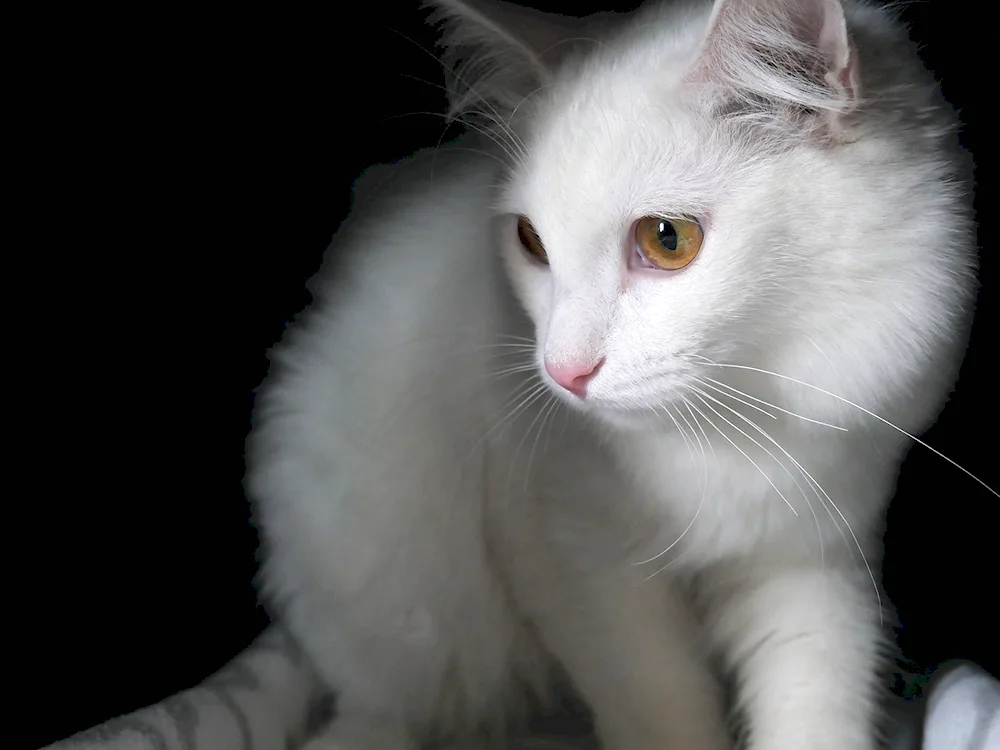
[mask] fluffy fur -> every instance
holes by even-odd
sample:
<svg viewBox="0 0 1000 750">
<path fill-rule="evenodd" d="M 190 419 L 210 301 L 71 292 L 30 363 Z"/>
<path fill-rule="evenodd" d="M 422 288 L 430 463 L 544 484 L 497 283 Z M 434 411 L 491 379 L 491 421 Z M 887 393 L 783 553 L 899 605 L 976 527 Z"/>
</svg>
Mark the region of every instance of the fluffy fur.
<svg viewBox="0 0 1000 750">
<path fill-rule="evenodd" d="M 877 577 L 882 518 L 908 438 L 934 419 L 956 374 L 974 292 L 974 245 L 963 159 L 954 137 L 955 121 L 896 20 L 880 9 L 837 0 L 726 0 L 652 5 L 627 18 L 549 19 L 491 3 L 442 0 L 437 7 L 453 62 L 453 111 L 483 135 L 372 174 L 359 186 L 356 213 L 334 242 L 339 264 L 314 281 L 315 303 L 278 346 L 250 440 L 248 484 L 266 542 L 264 591 L 338 697 L 338 718 L 309 750 L 409 750 L 430 739 L 493 741 L 550 698 L 563 675 L 593 711 L 598 737 L 607 750 L 730 748 L 720 676 L 730 676 L 751 749 L 875 748 L 879 662 L 886 645 Z M 691 265 L 673 273 L 637 267 L 632 226 L 646 215 L 695 218 L 704 226 L 704 247 Z M 544 363 L 602 363 L 581 400 L 548 377 Z M 530 218 L 548 252 L 548 266 L 528 256 L 517 240 L 517 216 Z"/>
</svg>

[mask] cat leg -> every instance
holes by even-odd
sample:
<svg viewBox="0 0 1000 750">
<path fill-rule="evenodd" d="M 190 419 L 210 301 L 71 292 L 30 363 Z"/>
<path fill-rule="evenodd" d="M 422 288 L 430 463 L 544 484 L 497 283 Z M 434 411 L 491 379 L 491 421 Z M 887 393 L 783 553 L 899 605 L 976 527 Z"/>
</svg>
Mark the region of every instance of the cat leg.
<svg viewBox="0 0 1000 750">
<path fill-rule="evenodd" d="M 826 568 L 794 566 L 785 568 L 742 566 L 716 582 L 718 588 L 710 592 L 710 624 L 724 651 L 728 666 L 735 672 L 738 689 L 737 700 L 744 711 L 752 750 L 844 750 L 873 750 L 876 746 L 875 714 L 879 700 L 877 684 L 878 666 L 883 638 L 880 631 L 875 590 L 866 573 L 854 574 L 832 568 L 828 560 Z"/>
<path fill-rule="evenodd" d="M 335 717 L 326 729 L 305 746 L 305 750 L 415 750 L 429 734 L 470 726 L 503 712 L 502 702 L 509 677 L 508 644 L 516 642 L 514 626 L 494 581 L 478 566 L 474 555 L 466 549 L 459 572 L 448 577 L 442 572 L 427 574 L 430 563 L 426 557 L 422 569 L 414 564 L 392 564 L 383 576 L 350 596 L 331 600 L 303 595 L 289 602 L 284 612 L 324 681 L 336 693 Z M 443 541 L 438 550 L 448 549 Z"/>
<path fill-rule="evenodd" d="M 436 731 L 463 730 L 502 714 L 511 683 L 511 649 L 523 627 L 510 610 L 505 590 L 494 569 L 483 539 L 481 472 L 463 434 L 459 443 L 447 432 L 461 422 L 448 405 L 416 399 L 404 409 L 391 409 L 396 400 L 387 399 L 363 416 L 350 413 L 337 422 L 355 426 L 348 436 L 306 433 L 319 447 L 277 456 L 256 471 L 252 485 L 255 496 L 264 498 L 260 516 L 270 545 L 263 571 L 265 593 L 326 686 L 336 694 L 336 718 L 308 750 L 406 750 Z M 395 416 L 376 418 L 378 406 Z"/>
<path fill-rule="evenodd" d="M 707 665 L 692 614 L 678 591 L 662 576 L 645 581 L 638 575 L 604 576 L 596 572 L 545 588 L 557 593 L 536 616 L 543 641 L 567 671 L 574 684 L 593 711 L 598 734 L 604 750 L 723 750 L 730 746 L 724 719 L 720 687 Z"/>
</svg>

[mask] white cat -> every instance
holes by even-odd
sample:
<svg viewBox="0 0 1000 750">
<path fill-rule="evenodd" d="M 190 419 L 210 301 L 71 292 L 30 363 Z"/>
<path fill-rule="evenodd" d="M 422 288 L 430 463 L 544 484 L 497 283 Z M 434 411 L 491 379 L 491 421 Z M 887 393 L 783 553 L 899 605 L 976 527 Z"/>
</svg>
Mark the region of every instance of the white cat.
<svg viewBox="0 0 1000 750">
<path fill-rule="evenodd" d="M 483 135 L 371 174 L 359 189 L 358 209 L 333 246 L 331 268 L 314 283 L 315 303 L 276 350 L 274 370 L 261 394 L 250 444 L 248 485 L 265 540 L 264 590 L 325 681 L 336 691 L 338 717 L 309 750 L 410 750 L 429 740 L 499 739 L 565 676 L 593 711 L 599 740 L 607 750 L 712 750 L 730 747 L 719 674 L 731 675 L 751 748 L 762 750 L 868 749 L 876 747 L 880 660 L 887 646 L 877 574 L 883 516 L 910 433 L 926 428 L 943 404 L 961 359 L 974 292 L 974 239 L 964 157 L 954 135 L 956 122 L 898 23 L 888 12 L 847 0 L 730 0 L 655 4 L 625 18 L 558 19 L 498 3 L 439 0 L 454 77 L 452 107 Z"/>
</svg>

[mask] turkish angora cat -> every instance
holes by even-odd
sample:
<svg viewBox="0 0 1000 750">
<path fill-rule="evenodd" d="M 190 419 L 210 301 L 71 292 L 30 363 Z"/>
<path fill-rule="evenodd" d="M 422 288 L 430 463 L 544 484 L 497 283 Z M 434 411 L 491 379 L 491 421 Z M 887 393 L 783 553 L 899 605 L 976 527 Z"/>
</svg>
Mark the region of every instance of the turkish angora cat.
<svg viewBox="0 0 1000 750">
<path fill-rule="evenodd" d="M 264 591 L 338 697 L 338 718 L 309 750 L 404 750 L 432 739 L 498 737 L 564 674 L 592 710 L 600 743 L 610 750 L 712 750 L 730 747 L 717 668 L 731 677 L 750 747 L 771 750 L 864 749 L 876 747 L 880 664 L 888 645 L 877 578 L 882 520 L 909 437 L 930 425 L 952 385 L 964 346 L 976 282 L 970 196 L 954 118 L 896 19 L 882 9 L 846 0 L 742 0 L 655 4 L 626 17 L 556 18 L 495 2 L 436 2 L 445 25 L 453 110 L 485 138 L 431 151 L 366 179 L 355 216 L 333 245 L 342 266 L 315 282 L 316 303 L 278 347 L 274 372 L 262 391 L 250 444 L 250 489 L 265 539 Z"/>
</svg>

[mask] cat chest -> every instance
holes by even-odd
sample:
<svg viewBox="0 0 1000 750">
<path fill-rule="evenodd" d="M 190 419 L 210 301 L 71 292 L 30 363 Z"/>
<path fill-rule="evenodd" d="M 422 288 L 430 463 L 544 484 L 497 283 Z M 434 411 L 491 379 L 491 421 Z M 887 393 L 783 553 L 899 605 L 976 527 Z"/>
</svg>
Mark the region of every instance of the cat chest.
<svg viewBox="0 0 1000 750">
<path fill-rule="evenodd" d="M 836 516 L 825 490 L 813 473 L 791 461 L 781 461 L 766 454 L 759 456 L 735 446 L 713 446 L 703 452 L 694 447 L 665 442 L 656 450 L 632 449 L 625 458 L 624 467 L 634 483 L 637 503 L 660 520 L 650 546 L 661 551 L 669 547 L 678 564 L 707 564 L 722 559 L 751 554 L 777 544 L 806 551 L 822 546 L 838 527 L 832 521 Z"/>
</svg>

